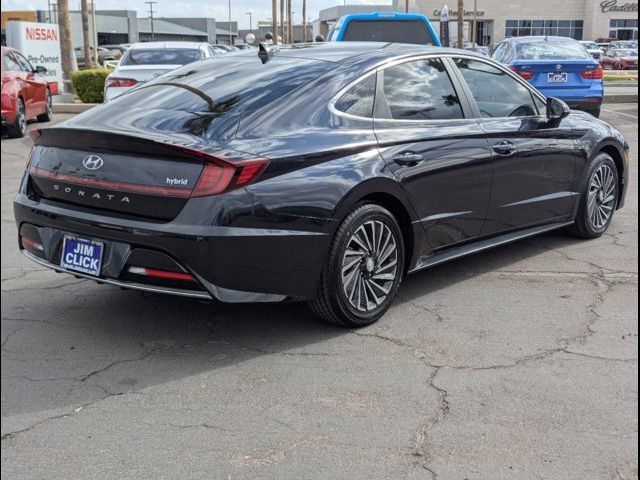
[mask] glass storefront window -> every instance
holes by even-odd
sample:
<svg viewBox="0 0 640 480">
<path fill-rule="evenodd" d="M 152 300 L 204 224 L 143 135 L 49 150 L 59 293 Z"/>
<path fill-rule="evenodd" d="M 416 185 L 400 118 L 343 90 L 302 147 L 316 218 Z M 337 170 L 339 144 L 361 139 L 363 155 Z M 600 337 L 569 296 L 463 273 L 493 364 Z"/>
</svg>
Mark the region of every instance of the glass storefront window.
<svg viewBox="0 0 640 480">
<path fill-rule="evenodd" d="M 584 20 L 506 20 L 505 36 L 510 37 L 531 36 L 529 35 L 540 36 L 560 36 L 573 38 L 581 41 L 583 37 L 583 32 Z"/>
</svg>

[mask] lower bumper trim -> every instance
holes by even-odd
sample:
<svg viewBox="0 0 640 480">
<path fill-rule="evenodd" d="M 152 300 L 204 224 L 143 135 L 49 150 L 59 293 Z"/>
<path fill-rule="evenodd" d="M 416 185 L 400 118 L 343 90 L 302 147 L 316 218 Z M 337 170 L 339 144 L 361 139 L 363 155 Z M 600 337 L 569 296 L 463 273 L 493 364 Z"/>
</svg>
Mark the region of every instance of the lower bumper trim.
<svg viewBox="0 0 640 480">
<path fill-rule="evenodd" d="M 129 282 L 114 279 L 94 277 L 80 272 L 72 271 L 51 263 L 30 253 L 22 248 L 21 253 L 31 260 L 43 266 L 62 273 L 67 273 L 75 276 L 118 287 L 152 293 L 166 294 L 170 295 L 200 299 L 213 300 L 213 296 L 207 292 L 192 290 L 173 289 L 164 287 L 144 285 L 139 283 Z"/>
<path fill-rule="evenodd" d="M 21 253 L 31 260 L 42 266 L 49 268 L 58 272 L 65 273 L 97 282 L 122 288 L 154 293 L 207 300 L 216 300 L 226 303 L 276 303 L 286 300 L 287 296 L 233 290 L 222 288 L 212 284 L 199 276 L 196 276 L 198 280 L 208 291 L 180 289 L 148 285 L 132 282 L 108 278 L 96 277 L 78 272 L 69 270 L 45 260 L 21 248 Z"/>
</svg>

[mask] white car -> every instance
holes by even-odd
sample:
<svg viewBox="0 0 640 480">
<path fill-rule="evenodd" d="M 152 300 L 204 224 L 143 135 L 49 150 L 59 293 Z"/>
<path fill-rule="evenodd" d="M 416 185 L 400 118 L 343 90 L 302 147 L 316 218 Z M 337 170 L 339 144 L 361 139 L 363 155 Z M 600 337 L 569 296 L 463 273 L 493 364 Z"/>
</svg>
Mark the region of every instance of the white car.
<svg viewBox="0 0 640 480">
<path fill-rule="evenodd" d="M 219 54 L 209 43 L 175 41 L 173 42 L 154 42 L 133 44 L 126 52 L 115 69 L 106 79 L 104 91 L 104 101 L 107 102 L 132 88 L 138 86 L 163 74 L 186 64 L 215 56 Z"/>
<path fill-rule="evenodd" d="M 592 41 L 580 41 L 580 42 L 594 59 L 598 60 L 602 59 L 601 58 L 604 54 L 603 50 L 599 47 L 597 43 Z"/>
</svg>

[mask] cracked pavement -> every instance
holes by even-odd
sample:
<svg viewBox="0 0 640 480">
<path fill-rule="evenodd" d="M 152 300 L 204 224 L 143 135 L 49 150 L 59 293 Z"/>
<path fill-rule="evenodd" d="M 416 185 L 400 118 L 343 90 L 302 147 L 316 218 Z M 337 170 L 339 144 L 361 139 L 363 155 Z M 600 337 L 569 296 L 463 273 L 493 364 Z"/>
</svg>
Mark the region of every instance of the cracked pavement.
<svg viewBox="0 0 640 480">
<path fill-rule="evenodd" d="M 632 177 L 626 208 L 618 213 L 608 234 L 595 241 L 579 241 L 556 232 L 459 260 L 407 278 L 393 307 L 379 324 L 357 331 L 347 331 L 316 320 L 303 305 L 212 305 L 190 300 L 130 292 L 50 272 L 18 255 L 11 202 L 31 140 L 2 140 L 2 479 L 164 479 L 187 478 L 236 479 L 580 479 L 637 479 L 638 271 L 638 151 L 637 106 L 607 106 L 602 117 L 619 127 L 632 145 Z"/>
</svg>

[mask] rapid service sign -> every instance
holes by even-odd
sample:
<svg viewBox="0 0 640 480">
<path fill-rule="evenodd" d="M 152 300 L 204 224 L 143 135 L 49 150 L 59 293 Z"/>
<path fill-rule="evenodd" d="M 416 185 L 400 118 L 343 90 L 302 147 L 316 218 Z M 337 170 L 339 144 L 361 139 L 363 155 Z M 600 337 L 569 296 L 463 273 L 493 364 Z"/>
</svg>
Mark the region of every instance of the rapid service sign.
<svg viewBox="0 0 640 480">
<path fill-rule="evenodd" d="M 55 24 L 26 22 L 20 21 L 9 21 L 6 26 L 6 35 L 7 45 L 20 51 L 29 61 L 34 66 L 42 66 L 47 69 L 46 78 L 50 82 L 52 91 L 54 95 L 62 85 L 61 52 L 59 36 L 59 27 Z"/>
</svg>

